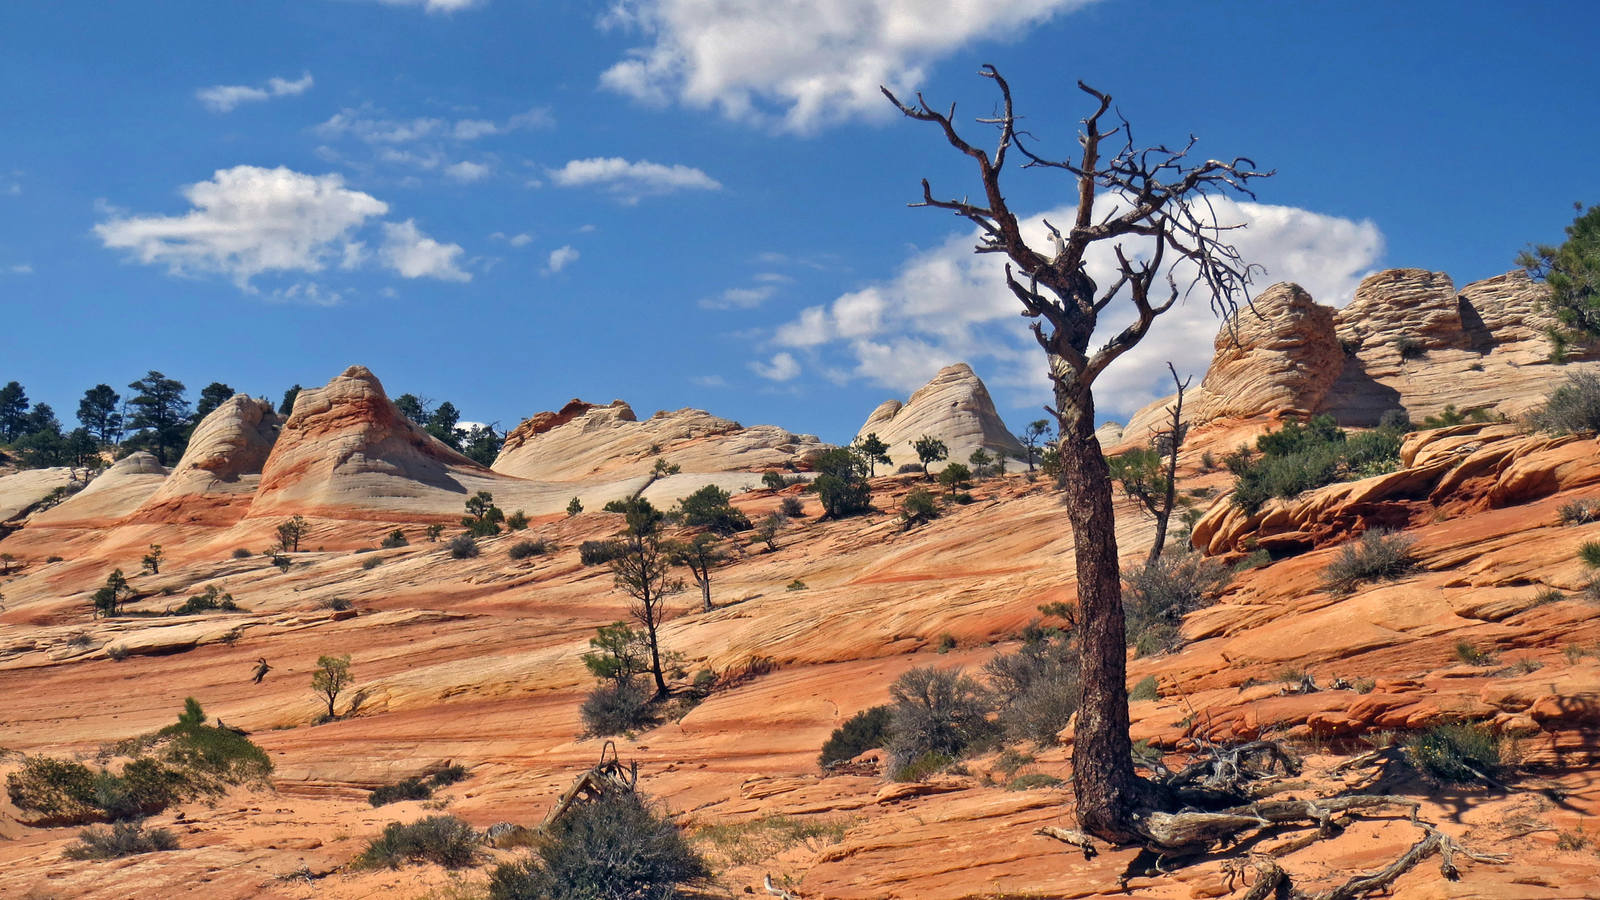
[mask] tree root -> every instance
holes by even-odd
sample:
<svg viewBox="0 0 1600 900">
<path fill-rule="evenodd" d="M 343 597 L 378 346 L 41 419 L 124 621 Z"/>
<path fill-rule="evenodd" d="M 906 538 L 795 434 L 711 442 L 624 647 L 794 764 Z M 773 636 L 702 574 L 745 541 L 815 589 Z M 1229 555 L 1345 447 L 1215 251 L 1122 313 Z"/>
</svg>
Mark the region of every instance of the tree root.
<svg viewBox="0 0 1600 900">
<path fill-rule="evenodd" d="M 1505 863 L 1509 858 L 1474 852 L 1418 817 L 1421 803 L 1408 797 L 1385 794 L 1360 794 L 1310 799 L 1271 799 L 1271 794 L 1304 786 L 1285 784 L 1281 777 L 1299 775 L 1301 764 L 1275 741 L 1256 741 L 1228 748 L 1202 744 L 1207 753 L 1177 771 L 1155 762 L 1154 807 L 1164 799 L 1186 805 L 1177 813 L 1151 808 L 1135 818 L 1133 829 L 1143 837 L 1143 849 L 1120 878 L 1124 888 L 1136 872 L 1166 873 L 1172 860 L 1209 854 L 1218 848 L 1237 845 L 1282 829 L 1312 828 L 1268 851 L 1224 862 L 1230 885 L 1252 868 L 1255 874 L 1242 900 L 1285 898 L 1296 900 L 1354 900 L 1385 889 L 1427 857 L 1439 854 L 1441 875 L 1452 880 L 1458 878 L 1457 856 L 1484 863 Z M 1396 808 L 1425 835 L 1391 864 L 1375 872 L 1358 875 L 1329 890 L 1311 894 L 1293 888 L 1292 879 L 1276 860 L 1337 834 L 1360 812 L 1385 809 Z M 1077 847 L 1089 858 L 1097 853 L 1090 837 L 1079 831 L 1046 825 L 1034 832 Z M 1334 767 L 1333 775 L 1378 763 L 1393 755 L 1392 750 L 1367 753 Z M 1238 798 L 1249 802 L 1206 804 L 1221 798 Z"/>
</svg>

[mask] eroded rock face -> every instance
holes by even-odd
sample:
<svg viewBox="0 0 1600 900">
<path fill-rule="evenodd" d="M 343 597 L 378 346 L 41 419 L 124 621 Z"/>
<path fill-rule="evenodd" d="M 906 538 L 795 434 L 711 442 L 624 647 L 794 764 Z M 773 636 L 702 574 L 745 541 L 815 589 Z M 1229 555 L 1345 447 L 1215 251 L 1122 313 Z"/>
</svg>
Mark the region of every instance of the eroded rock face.
<svg viewBox="0 0 1600 900">
<path fill-rule="evenodd" d="M 236 393 L 210 413 L 196 428 L 185 451 L 172 473 L 134 514 L 135 521 L 190 522 L 221 525 L 242 516 L 259 482 L 259 477 L 277 439 L 283 421 L 268 401 Z"/>
<path fill-rule="evenodd" d="M 1359 285 L 1351 303 L 1339 310 L 1335 317 L 1339 339 L 1356 351 L 1376 349 L 1376 345 L 1387 343 L 1392 352 L 1401 353 L 1397 342 L 1408 341 L 1419 350 L 1463 346 L 1466 338 L 1454 283 L 1446 273 L 1410 268 L 1385 270 L 1367 277 Z"/>
<path fill-rule="evenodd" d="M 596 477 L 627 477 L 647 474 L 660 458 L 688 473 L 753 471 L 784 466 L 823 446 L 818 438 L 764 425 L 750 427 L 692 408 L 660 412 L 642 422 L 627 403 L 618 399 L 605 407 L 574 399 L 557 411 L 538 413 L 510 432 L 493 466 L 494 472 L 537 481 L 573 481 Z"/>
<path fill-rule="evenodd" d="M 33 523 L 47 527 L 67 527 L 100 528 L 119 523 L 146 503 L 167 481 L 168 472 L 150 452 L 136 451 L 118 461 L 93 479 L 88 485 L 61 504 L 37 515 Z"/>
<path fill-rule="evenodd" d="M 858 432 L 858 439 L 874 432 L 890 448 L 888 452 L 895 466 L 917 462 L 918 458 L 912 447 L 914 441 L 925 434 L 944 440 L 951 461 L 965 462 L 970 454 L 981 447 L 991 454 L 999 454 L 1011 458 L 1025 458 L 1026 452 L 1001 419 L 984 384 L 966 363 L 957 363 L 944 368 L 905 402 L 890 400 L 878 405 Z"/>
<path fill-rule="evenodd" d="M 302 390 L 263 468 L 259 487 L 250 509 L 251 516 L 281 510 L 387 507 L 403 511 L 413 504 L 407 502 L 431 491 L 464 492 L 456 473 L 489 474 L 482 467 L 436 440 L 404 416 L 391 402 L 377 378 L 363 366 L 352 366 L 323 388 Z"/>
</svg>

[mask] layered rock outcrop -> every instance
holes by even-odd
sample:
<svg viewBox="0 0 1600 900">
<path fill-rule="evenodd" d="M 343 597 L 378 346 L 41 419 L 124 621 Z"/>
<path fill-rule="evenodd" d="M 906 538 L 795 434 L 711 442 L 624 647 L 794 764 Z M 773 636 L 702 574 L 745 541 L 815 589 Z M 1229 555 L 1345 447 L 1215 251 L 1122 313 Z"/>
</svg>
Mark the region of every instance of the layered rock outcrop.
<svg viewBox="0 0 1600 900">
<path fill-rule="evenodd" d="M 1516 417 L 1541 400 L 1565 371 L 1596 366 L 1600 349 L 1573 347 L 1564 361 L 1574 369 L 1556 369 L 1549 334 L 1556 321 L 1543 304 L 1547 290 L 1519 270 L 1457 288 L 1446 274 L 1419 269 L 1390 269 L 1364 278 L 1350 304 L 1337 310 L 1315 304 L 1296 285 L 1275 285 L 1256 300 L 1256 310 L 1237 315 L 1237 342 L 1226 325 L 1217 338 L 1217 352 L 1201 386 L 1185 399 L 1185 417 L 1194 427 L 1223 419 L 1328 413 L 1344 426 L 1371 427 L 1389 410 L 1403 410 L 1416 422 L 1451 407 Z M 1166 398 L 1135 413 L 1125 431 L 1128 439 L 1162 426 L 1173 398 Z"/>
<path fill-rule="evenodd" d="M 470 493 L 465 479 L 492 479 L 492 473 L 440 442 L 402 414 L 387 396 L 379 380 L 364 366 L 352 366 L 322 388 L 301 390 L 263 466 L 258 489 L 248 512 L 251 516 L 282 513 L 374 509 L 403 512 L 461 508 L 462 500 L 430 496 L 443 493 L 457 497 Z"/>
<path fill-rule="evenodd" d="M 999 416 L 986 386 L 966 363 L 957 363 L 941 369 L 929 382 L 912 394 L 907 401 L 888 400 L 878 406 L 858 431 L 858 439 L 874 433 L 890 448 L 888 452 L 895 466 L 919 460 L 911 444 L 918 438 L 928 434 L 946 443 L 949 460 L 963 462 L 977 449 L 1011 458 L 1025 457 L 1026 452 Z"/>
<path fill-rule="evenodd" d="M 225 524 L 242 517 L 259 483 L 260 475 L 274 447 L 283 421 L 267 400 L 236 394 L 218 406 L 195 428 L 185 452 L 169 476 L 134 514 L 134 520 Z"/>
<path fill-rule="evenodd" d="M 152 453 L 137 451 L 116 462 L 60 505 L 37 514 L 31 524 L 43 527 L 82 527 L 97 528 L 120 523 L 149 499 L 166 481 L 169 472 Z"/>
<path fill-rule="evenodd" d="M 495 472 L 529 480 L 566 482 L 595 478 L 622 478 L 646 475 L 660 458 L 678 467 L 685 473 L 749 472 L 784 466 L 823 446 L 818 437 L 793 433 L 773 425 L 748 426 L 696 409 L 665 410 L 641 422 L 628 404 L 618 399 L 605 407 L 574 399 L 555 412 L 542 412 L 526 420 L 510 432 L 492 467 Z"/>
</svg>

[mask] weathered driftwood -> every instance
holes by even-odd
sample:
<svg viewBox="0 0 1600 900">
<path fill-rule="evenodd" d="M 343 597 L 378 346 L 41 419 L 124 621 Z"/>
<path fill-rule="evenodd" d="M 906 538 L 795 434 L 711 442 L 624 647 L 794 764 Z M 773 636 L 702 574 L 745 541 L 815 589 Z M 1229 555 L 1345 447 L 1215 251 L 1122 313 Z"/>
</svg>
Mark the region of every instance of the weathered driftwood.
<svg viewBox="0 0 1600 900">
<path fill-rule="evenodd" d="M 611 793 L 631 793 L 635 788 L 637 781 L 637 763 L 625 767 L 620 763 L 614 743 L 608 740 L 603 747 L 599 763 L 580 775 L 568 789 L 561 795 L 540 824 L 539 829 L 544 830 L 567 814 L 574 806 L 594 802 Z"/>
<path fill-rule="evenodd" d="M 799 900 L 796 896 L 788 891 L 777 887 L 774 885 L 770 874 L 764 874 L 764 879 L 763 884 L 765 891 L 770 895 L 785 900 Z"/>
<path fill-rule="evenodd" d="M 1034 833 L 1052 838 L 1077 847 L 1083 852 L 1085 859 L 1093 858 L 1098 852 L 1094 845 L 1091 837 L 1083 832 L 1054 826 L 1041 826 Z"/>
</svg>

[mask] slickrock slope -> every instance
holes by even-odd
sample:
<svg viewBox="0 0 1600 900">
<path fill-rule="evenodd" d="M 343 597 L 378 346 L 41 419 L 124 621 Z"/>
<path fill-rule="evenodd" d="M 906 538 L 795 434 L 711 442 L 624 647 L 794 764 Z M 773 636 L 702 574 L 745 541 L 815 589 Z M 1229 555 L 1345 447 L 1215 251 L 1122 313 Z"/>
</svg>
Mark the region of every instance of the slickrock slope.
<svg viewBox="0 0 1600 900">
<path fill-rule="evenodd" d="M 1448 406 L 1517 418 L 1542 397 L 1565 370 L 1552 363 L 1548 331 L 1557 321 L 1540 305 L 1546 290 L 1518 270 L 1456 289 L 1447 274 L 1419 269 L 1391 269 L 1371 275 L 1361 283 L 1352 302 L 1338 311 L 1314 305 L 1296 285 L 1274 285 L 1256 301 L 1259 314 L 1246 310 L 1238 314 L 1240 341 L 1233 342 L 1226 326 L 1218 333 L 1216 354 L 1200 388 L 1185 398 L 1185 420 L 1200 428 L 1219 418 L 1328 413 L 1345 426 L 1371 427 L 1390 409 L 1404 409 L 1415 422 L 1440 413 Z M 1173 399 L 1169 397 L 1135 413 L 1125 431 L 1128 442 L 1162 427 Z M 1565 371 L 1600 367 L 1600 347 L 1570 350 Z"/>
<path fill-rule="evenodd" d="M 137 451 L 119 460 L 97 476 L 85 487 L 59 505 L 35 515 L 29 523 L 35 527 L 102 528 L 117 524 L 138 508 L 166 481 L 168 472 L 151 452 Z"/>
<path fill-rule="evenodd" d="M 4 522 L 23 516 L 56 489 L 66 487 L 72 482 L 72 470 L 64 467 L 25 470 L 0 476 L 0 522 Z"/>
<path fill-rule="evenodd" d="M 686 473 L 757 472 L 796 463 L 807 453 L 824 446 L 814 435 L 797 435 L 773 425 L 747 427 L 695 408 L 661 412 L 641 422 L 629 405 L 619 399 L 604 407 L 574 399 L 557 412 L 541 412 L 511 431 L 492 467 L 495 472 L 531 480 L 564 482 L 599 479 L 634 478 L 648 474 L 659 458 L 678 466 Z"/>
<path fill-rule="evenodd" d="M 923 435 L 930 435 L 945 441 L 950 461 L 965 462 L 970 454 L 981 447 L 990 453 L 1012 458 L 1023 457 L 1026 452 L 1001 419 L 984 384 L 966 363 L 958 363 L 943 368 L 905 402 L 890 400 L 878 405 L 858 431 L 857 439 L 873 432 L 890 447 L 888 453 L 896 466 L 919 461 L 911 443 Z"/>
<path fill-rule="evenodd" d="M 244 515 L 260 482 L 260 475 L 272 451 L 283 422 L 268 401 L 237 394 L 222 403 L 196 427 L 183 456 L 161 487 L 134 513 L 133 520 L 148 522 L 189 522 L 209 524 L 230 524 Z"/>
</svg>

